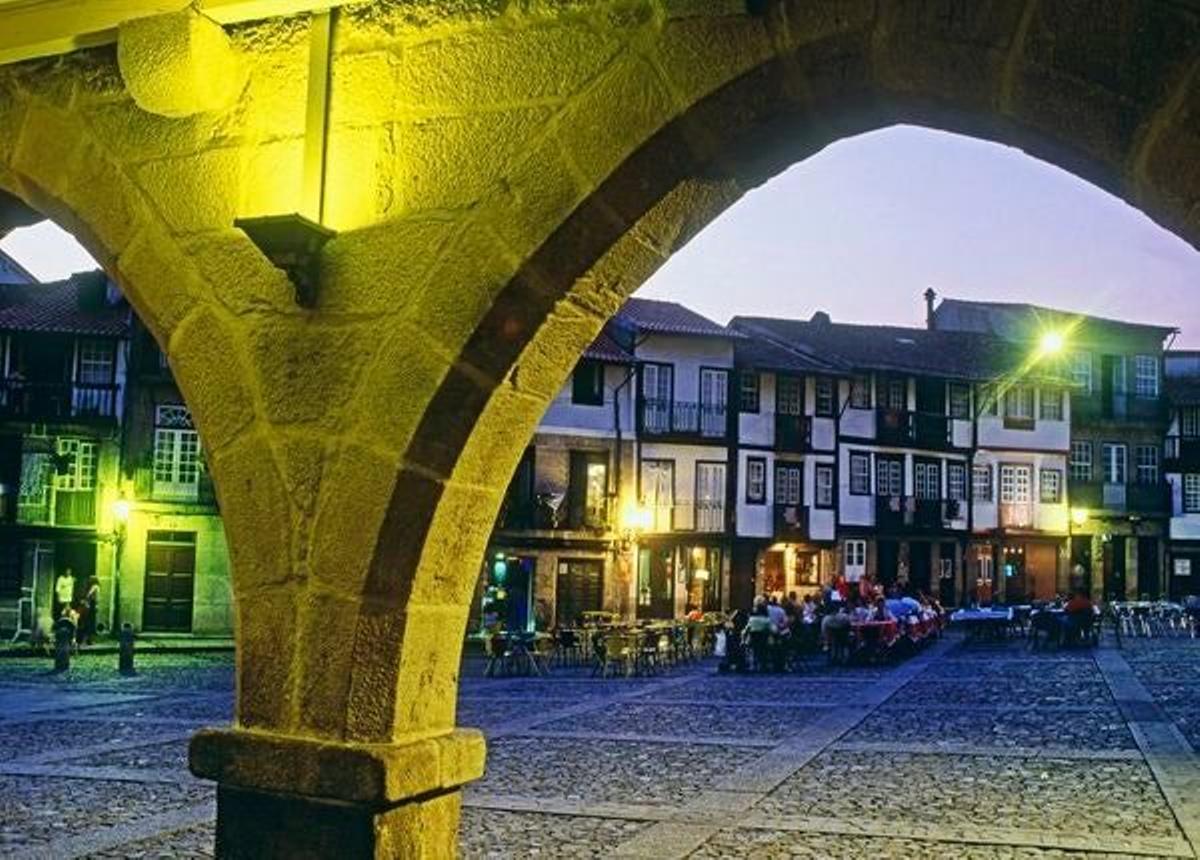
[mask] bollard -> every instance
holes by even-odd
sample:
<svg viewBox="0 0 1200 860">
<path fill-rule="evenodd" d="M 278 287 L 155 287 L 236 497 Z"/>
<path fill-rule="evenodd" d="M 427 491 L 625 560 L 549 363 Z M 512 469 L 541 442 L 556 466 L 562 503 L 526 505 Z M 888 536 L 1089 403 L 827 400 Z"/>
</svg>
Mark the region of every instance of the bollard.
<svg viewBox="0 0 1200 860">
<path fill-rule="evenodd" d="M 60 618 L 54 623 L 53 632 L 55 645 L 54 658 L 54 673 L 63 673 L 69 671 L 71 652 L 75 635 L 75 626 L 69 618 Z"/>
<path fill-rule="evenodd" d="M 123 676 L 132 676 L 136 674 L 134 666 L 134 631 L 130 623 L 124 623 L 119 634 L 119 673 Z"/>
</svg>

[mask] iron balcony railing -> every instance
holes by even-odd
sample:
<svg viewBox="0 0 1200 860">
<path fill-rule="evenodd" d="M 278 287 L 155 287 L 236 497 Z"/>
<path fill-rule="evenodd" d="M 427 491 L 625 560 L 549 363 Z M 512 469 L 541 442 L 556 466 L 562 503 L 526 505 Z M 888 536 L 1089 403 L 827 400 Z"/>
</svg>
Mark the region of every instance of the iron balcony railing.
<svg viewBox="0 0 1200 860">
<path fill-rule="evenodd" d="M 513 531 L 586 531 L 602 533 L 610 530 L 611 525 L 607 500 L 585 506 L 582 511 L 572 512 L 565 494 L 542 493 L 531 499 L 508 498 L 502 505 L 497 522 L 497 529 Z"/>
<path fill-rule="evenodd" d="M 728 413 L 725 405 L 647 398 L 642 401 L 639 415 L 641 432 L 648 436 L 686 436 L 710 439 L 722 439 L 728 434 Z"/>
<path fill-rule="evenodd" d="M 1073 508 L 1100 509 L 1119 513 L 1159 515 L 1171 512 L 1171 493 L 1169 484 L 1162 480 L 1148 483 L 1082 482 L 1072 481 L 1069 485 L 1070 503 Z"/>
<path fill-rule="evenodd" d="M 943 449 L 951 447 L 952 442 L 950 418 L 942 414 L 888 409 L 880 407 L 877 411 L 876 430 L 876 438 L 881 444 L 917 447 L 931 449 Z"/>
<path fill-rule="evenodd" d="M 1167 398 L 1159 396 L 1147 397 L 1129 393 L 1114 393 L 1106 396 L 1098 392 L 1087 394 L 1080 391 L 1072 393 L 1071 406 L 1071 414 L 1073 422 L 1101 420 L 1128 422 L 1164 423 L 1168 419 L 1169 407 Z"/>
<path fill-rule="evenodd" d="M 875 510 L 875 523 L 877 528 L 896 531 L 917 530 L 939 530 L 945 528 L 949 522 L 962 517 L 962 502 L 955 500 L 932 499 L 920 498 L 908 495 L 900 496 L 881 495 L 876 497 Z"/>
<path fill-rule="evenodd" d="M 0 381 L 0 418 L 36 421 L 74 420 L 87 421 L 116 419 L 119 386 L 112 384 L 55 383 L 37 382 L 9 378 Z"/>
</svg>

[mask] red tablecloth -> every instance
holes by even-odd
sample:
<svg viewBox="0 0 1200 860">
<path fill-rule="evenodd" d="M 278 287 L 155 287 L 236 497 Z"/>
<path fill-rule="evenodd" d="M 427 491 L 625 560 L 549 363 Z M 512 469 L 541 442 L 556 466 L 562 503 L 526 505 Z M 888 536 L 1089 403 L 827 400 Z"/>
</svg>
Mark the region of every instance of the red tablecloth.
<svg viewBox="0 0 1200 860">
<path fill-rule="evenodd" d="M 898 622 L 894 619 L 876 621 L 852 622 L 851 627 L 855 636 L 861 640 L 871 636 L 877 637 L 881 642 L 890 643 L 898 637 Z"/>
</svg>

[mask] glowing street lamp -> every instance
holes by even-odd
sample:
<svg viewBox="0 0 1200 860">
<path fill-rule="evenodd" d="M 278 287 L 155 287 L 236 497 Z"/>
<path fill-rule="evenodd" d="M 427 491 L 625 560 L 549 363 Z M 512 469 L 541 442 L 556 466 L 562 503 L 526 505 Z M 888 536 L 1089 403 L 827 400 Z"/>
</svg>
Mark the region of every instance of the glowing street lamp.
<svg viewBox="0 0 1200 860">
<path fill-rule="evenodd" d="M 1063 334 L 1058 331 L 1051 330 L 1043 333 L 1039 342 L 1039 352 L 1041 356 L 1045 356 L 1056 355 L 1062 352 L 1066 344 L 1066 340 Z"/>
<path fill-rule="evenodd" d="M 1071 521 L 1073 525 L 1081 527 L 1087 523 L 1089 516 L 1088 510 L 1084 508 L 1073 508 L 1070 513 Z"/>
</svg>

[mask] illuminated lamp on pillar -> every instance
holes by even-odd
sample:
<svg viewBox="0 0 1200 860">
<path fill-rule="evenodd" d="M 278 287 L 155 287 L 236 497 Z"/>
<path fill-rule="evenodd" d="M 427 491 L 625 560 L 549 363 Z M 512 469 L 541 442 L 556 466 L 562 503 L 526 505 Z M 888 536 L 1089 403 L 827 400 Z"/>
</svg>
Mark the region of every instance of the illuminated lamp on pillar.
<svg viewBox="0 0 1200 860">
<path fill-rule="evenodd" d="M 325 244 L 337 235 L 335 231 L 324 226 L 328 128 L 332 44 L 337 8 L 312 14 L 309 37 L 309 58 L 304 157 L 302 176 L 301 212 L 235 219 L 234 226 L 241 229 L 271 263 L 285 272 L 295 288 L 297 305 L 307 308 L 315 308 L 318 295 L 320 253 Z"/>
</svg>

